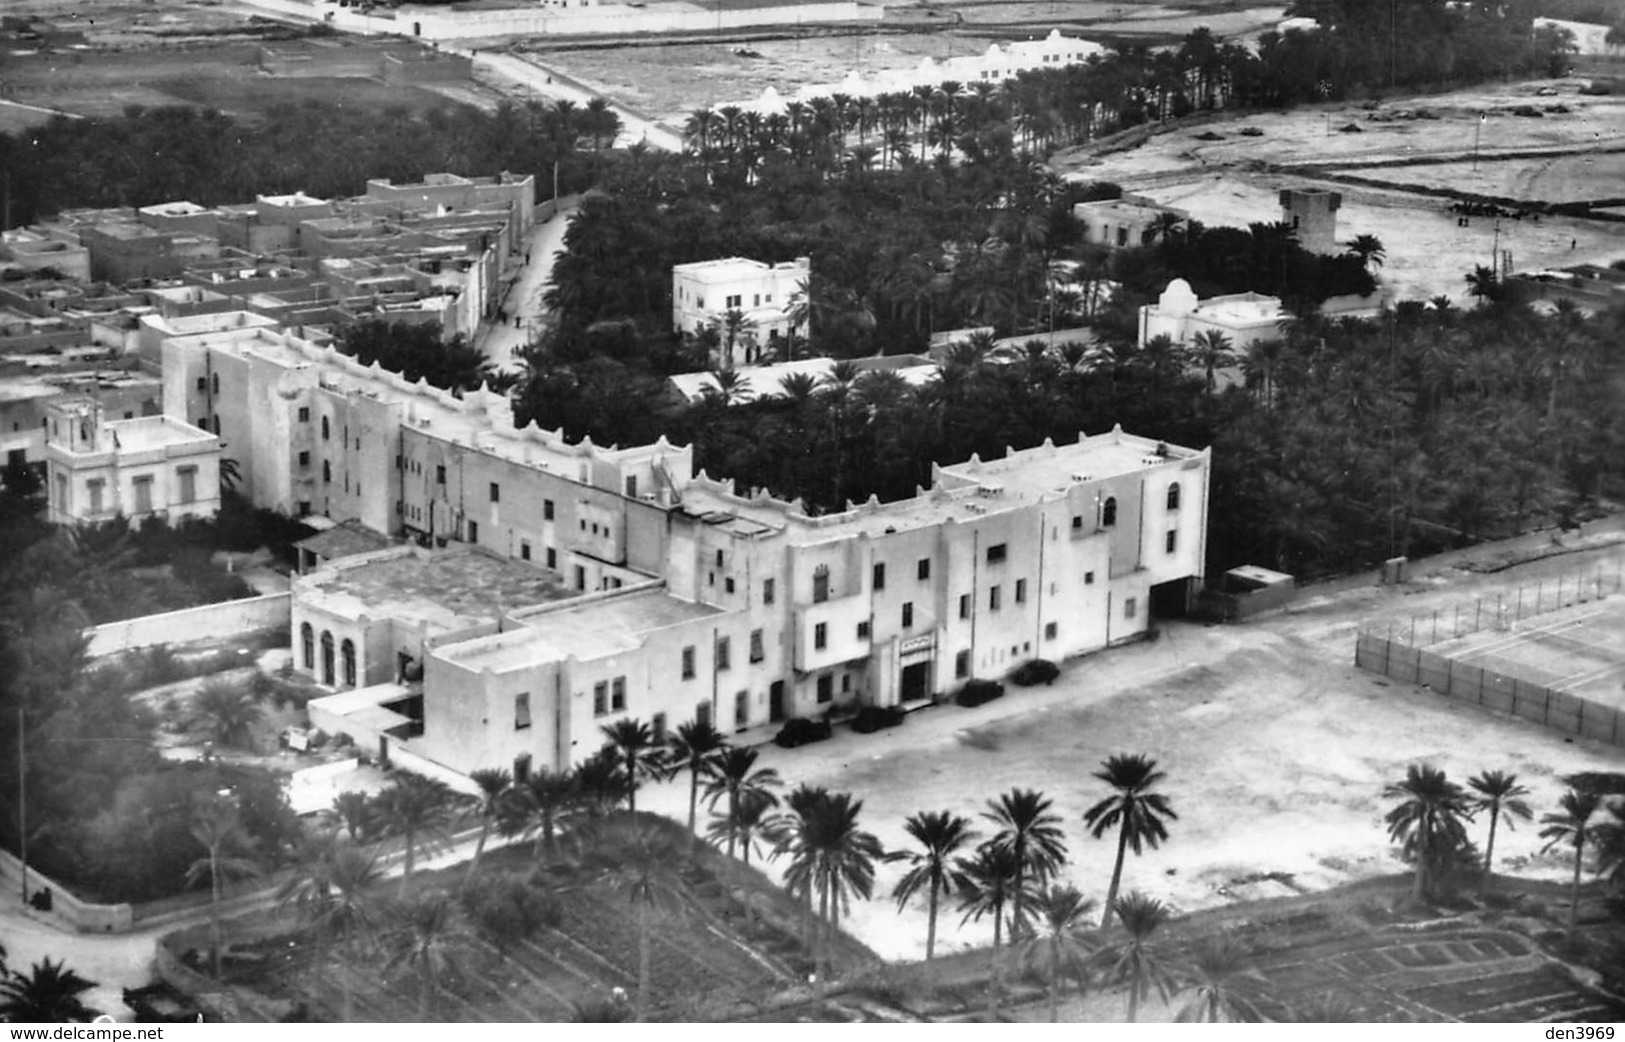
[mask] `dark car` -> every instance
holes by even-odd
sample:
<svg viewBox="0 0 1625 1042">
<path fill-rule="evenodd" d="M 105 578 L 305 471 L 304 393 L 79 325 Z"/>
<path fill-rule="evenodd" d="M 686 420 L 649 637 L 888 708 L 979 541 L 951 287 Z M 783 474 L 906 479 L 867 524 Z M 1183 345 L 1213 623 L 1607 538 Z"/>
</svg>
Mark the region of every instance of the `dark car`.
<svg viewBox="0 0 1625 1042">
<path fill-rule="evenodd" d="M 899 726 L 905 721 L 906 713 L 900 706 L 862 706 L 852 719 L 851 726 L 854 731 L 861 733 L 871 733 L 884 728 Z"/>
<path fill-rule="evenodd" d="M 1011 681 L 1020 686 L 1032 686 L 1042 683 L 1048 685 L 1059 675 L 1059 669 L 1053 662 L 1043 659 L 1035 659 L 1022 663 L 1011 675 Z"/>
<path fill-rule="evenodd" d="M 974 679 L 967 682 L 954 696 L 954 700 L 957 705 L 968 707 L 976 706 L 1001 697 L 1004 693 L 1004 685 L 995 681 L 983 679 Z"/>
<path fill-rule="evenodd" d="M 774 739 L 775 744 L 784 748 L 794 748 L 802 745 L 827 739 L 831 736 L 832 730 L 831 725 L 827 719 L 813 720 L 802 718 L 793 718 L 786 722 Z"/>
</svg>

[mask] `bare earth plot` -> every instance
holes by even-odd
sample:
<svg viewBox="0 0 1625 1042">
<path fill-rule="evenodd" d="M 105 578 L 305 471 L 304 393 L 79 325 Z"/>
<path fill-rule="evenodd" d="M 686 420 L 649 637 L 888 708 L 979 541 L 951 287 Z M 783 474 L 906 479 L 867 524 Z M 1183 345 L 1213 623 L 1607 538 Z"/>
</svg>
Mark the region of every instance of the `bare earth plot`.
<svg viewBox="0 0 1625 1042">
<path fill-rule="evenodd" d="M 1142 752 L 1157 759 L 1179 816 L 1168 844 L 1128 863 L 1124 882 L 1185 912 L 1224 907 L 1238 901 L 1310 892 L 1404 870 L 1383 829 L 1381 790 L 1415 761 L 1428 761 L 1459 779 L 1485 769 L 1513 770 L 1530 789 L 1537 814 L 1554 805 L 1564 788 L 1559 777 L 1579 771 L 1622 769 L 1620 750 L 1580 741 L 1355 670 L 1352 663 L 1356 630 L 1364 618 L 1455 603 L 1467 592 L 1492 586 L 1484 578 L 1437 565 L 1401 590 L 1359 584 L 1328 592 L 1313 591 L 1292 612 L 1244 626 L 1167 625 L 1160 640 L 1070 662 L 1053 687 L 1011 688 L 1004 698 L 972 710 L 943 705 L 912 714 L 904 727 L 867 736 L 840 730 L 831 741 L 790 751 L 763 746 L 762 764 L 777 769 L 791 786 L 804 782 L 852 792 L 865 801 L 860 820 L 891 850 L 909 845 L 902 822 L 917 811 L 947 810 L 970 817 L 988 834 L 979 814 L 988 799 L 1013 787 L 1037 788 L 1051 797 L 1063 819 L 1071 857 L 1064 879 L 1099 900 L 1110 876 L 1114 844 L 1087 837 L 1082 812 L 1106 794 L 1090 773 L 1115 752 Z M 913 906 L 900 913 L 887 898 L 903 867 L 883 864 L 877 874 L 876 901 L 855 903 L 844 925 L 885 959 L 923 958 L 926 913 Z M 1497 836 L 1497 869 L 1536 879 L 1563 880 L 1568 866 L 1560 855 L 1542 855 L 1536 829 L 1522 829 Z M 1589 559 L 1620 560 L 1625 551 L 1617 548 L 1528 564 L 1497 576 L 1495 585 L 1573 570 Z M 939 952 L 990 944 L 990 922 L 962 924 L 950 912 L 939 925 Z M 686 786 L 670 783 L 651 790 L 648 805 L 680 819 L 686 812 Z"/>
</svg>

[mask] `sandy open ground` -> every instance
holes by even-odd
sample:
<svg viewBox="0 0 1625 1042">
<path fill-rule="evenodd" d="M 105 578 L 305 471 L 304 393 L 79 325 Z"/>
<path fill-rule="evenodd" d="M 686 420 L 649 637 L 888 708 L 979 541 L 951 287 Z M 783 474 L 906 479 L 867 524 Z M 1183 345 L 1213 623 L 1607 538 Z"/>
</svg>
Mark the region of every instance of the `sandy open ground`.
<svg viewBox="0 0 1625 1042">
<path fill-rule="evenodd" d="M 1015 786 L 1040 789 L 1054 799 L 1070 844 L 1071 860 L 1064 877 L 1098 900 L 1106 890 L 1115 844 L 1087 837 L 1082 812 L 1108 791 L 1090 775 L 1104 758 L 1118 752 L 1148 753 L 1168 772 L 1164 788 L 1180 815 L 1164 848 L 1128 862 L 1124 883 L 1189 912 L 1250 898 L 1282 896 L 1404 870 L 1385 836 L 1381 790 L 1418 760 L 1440 766 L 1459 782 L 1484 769 L 1514 770 L 1531 789 L 1537 814 L 1551 808 L 1563 789 L 1559 776 L 1582 770 L 1625 770 L 1625 750 L 1584 742 L 1439 698 L 1352 667 L 1357 622 L 1395 610 L 1427 610 L 1473 592 L 1620 560 L 1625 550 L 1617 547 L 1542 561 L 1489 578 L 1423 562 L 1418 579 L 1398 589 L 1350 583 L 1340 592 L 1311 589 L 1291 612 L 1243 626 L 1168 625 L 1161 639 L 1071 662 L 1053 688 L 1011 688 L 1003 699 L 972 710 L 943 705 L 912 714 L 903 728 L 867 736 L 840 729 L 830 742 L 794 750 L 762 747 L 762 764 L 777 769 L 791 786 L 804 782 L 852 792 L 865 801 L 861 820 L 889 849 L 907 846 L 903 820 L 920 810 L 949 810 L 975 818 L 990 798 Z M 926 918 L 922 907 L 899 912 L 888 896 L 904 867 L 884 864 L 878 872 L 875 901 L 855 903 L 847 926 L 885 959 L 923 957 Z M 1535 828 L 1523 827 L 1497 837 L 1497 870 L 1562 880 L 1568 864 L 1561 855 L 1542 856 Z M 960 925 L 952 912 L 943 915 L 939 944 L 944 952 L 991 942 L 991 923 Z M 656 787 L 640 804 L 680 817 L 685 813 L 686 781 Z M 1293 883 L 1237 881 L 1266 873 L 1287 873 Z"/>
</svg>

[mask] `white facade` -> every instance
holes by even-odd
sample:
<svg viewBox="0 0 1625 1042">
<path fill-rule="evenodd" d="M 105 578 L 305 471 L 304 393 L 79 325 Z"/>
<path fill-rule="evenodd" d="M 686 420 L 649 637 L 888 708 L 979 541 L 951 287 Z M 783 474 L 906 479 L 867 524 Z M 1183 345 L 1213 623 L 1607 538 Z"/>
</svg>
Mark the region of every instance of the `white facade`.
<svg viewBox="0 0 1625 1042">
<path fill-rule="evenodd" d="M 1219 332 L 1229 339 L 1232 352 L 1244 353 L 1254 343 L 1282 336 L 1280 323 L 1288 317 L 1278 298 L 1252 293 L 1233 294 L 1199 300 L 1186 280 L 1176 279 L 1170 282 L 1155 304 L 1142 305 L 1140 312 L 1138 344 L 1142 347 L 1157 336 L 1166 336 L 1178 344 L 1191 344 L 1200 332 Z"/>
<path fill-rule="evenodd" d="M 207 431 L 161 416 L 104 421 L 100 404 L 90 397 L 54 401 L 47 410 L 46 425 L 47 484 L 50 521 L 60 524 L 98 522 L 120 517 L 135 525 L 155 516 L 173 523 L 189 517 L 208 518 L 219 512 L 220 441 Z"/>
<path fill-rule="evenodd" d="M 792 298 L 810 279 L 810 258 L 769 265 L 759 261 L 735 257 L 674 266 L 672 277 L 673 326 L 679 332 L 696 333 L 706 326 L 716 326 L 722 341 L 715 364 L 719 368 L 733 368 L 772 359 L 779 343 L 793 333 L 799 339 L 806 331 L 791 319 Z M 729 344 L 728 312 L 738 312 L 742 321 Z"/>
<path fill-rule="evenodd" d="M 1083 241 L 1113 249 L 1146 246 L 1154 241 L 1164 215 L 1171 215 L 1181 221 L 1189 220 L 1189 212 L 1159 204 L 1149 198 L 1127 195 L 1117 199 L 1079 203 L 1074 205 L 1071 216 L 1079 223 Z"/>
</svg>

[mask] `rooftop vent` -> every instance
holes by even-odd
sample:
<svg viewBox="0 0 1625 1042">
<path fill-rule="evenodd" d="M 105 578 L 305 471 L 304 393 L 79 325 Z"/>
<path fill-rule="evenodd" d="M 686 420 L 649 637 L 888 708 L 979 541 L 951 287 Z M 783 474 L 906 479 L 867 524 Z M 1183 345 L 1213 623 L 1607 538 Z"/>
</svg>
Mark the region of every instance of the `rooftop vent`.
<svg viewBox="0 0 1625 1042">
<path fill-rule="evenodd" d="M 997 484 L 983 484 L 978 487 L 978 495 L 985 497 L 995 497 L 1001 495 L 1004 491 L 1004 486 Z"/>
<path fill-rule="evenodd" d="M 1091 476 L 1087 474 L 1079 472 L 1075 472 L 1070 475 L 1072 481 L 1076 483 L 1084 483 L 1092 480 Z"/>
</svg>

